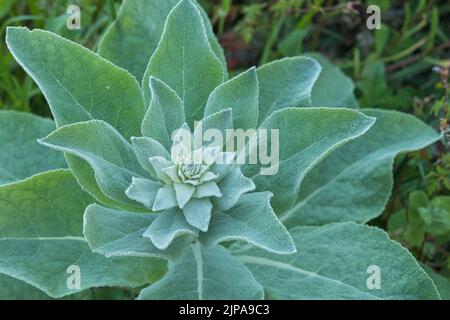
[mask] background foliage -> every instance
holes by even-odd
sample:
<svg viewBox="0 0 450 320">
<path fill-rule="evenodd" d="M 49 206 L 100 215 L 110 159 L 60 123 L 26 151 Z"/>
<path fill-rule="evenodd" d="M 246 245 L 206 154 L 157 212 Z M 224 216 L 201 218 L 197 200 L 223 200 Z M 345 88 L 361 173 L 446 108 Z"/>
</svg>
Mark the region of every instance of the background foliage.
<svg viewBox="0 0 450 320">
<path fill-rule="evenodd" d="M 392 237 L 408 248 L 427 268 L 440 281 L 450 278 L 450 164 L 449 89 L 448 85 L 450 62 L 450 3 L 444 0 L 391 1 L 387 0 L 358 1 L 292 0 L 252 1 L 248 0 L 199 0 L 208 13 L 220 42 L 225 49 L 226 58 L 232 75 L 254 65 L 260 65 L 275 59 L 317 51 L 322 53 L 354 80 L 360 107 L 394 109 L 413 114 L 443 133 L 443 141 L 419 152 L 403 155 L 396 160 L 394 168 L 395 182 L 392 196 L 382 215 L 370 223 L 385 228 Z M 0 5 L 0 32 L 4 40 L 6 25 L 17 25 L 50 30 L 96 51 L 101 33 L 115 18 L 121 1 L 81 0 L 1 0 Z M 9 109 L 50 116 L 47 103 L 35 84 L 14 61 L 2 40 L 0 46 L 0 109 Z M 65 9 L 71 4 L 79 4 L 82 14 L 82 30 L 67 30 Z M 366 9 L 369 4 L 376 4 L 381 8 L 382 26 L 381 30 L 369 30 L 366 25 Z"/>
</svg>

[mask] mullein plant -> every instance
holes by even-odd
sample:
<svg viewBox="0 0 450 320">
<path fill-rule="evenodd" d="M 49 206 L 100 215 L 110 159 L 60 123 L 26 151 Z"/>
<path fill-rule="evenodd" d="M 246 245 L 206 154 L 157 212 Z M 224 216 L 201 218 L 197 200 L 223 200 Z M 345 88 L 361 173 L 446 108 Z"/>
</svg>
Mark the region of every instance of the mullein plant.
<svg viewBox="0 0 450 320">
<path fill-rule="evenodd" d="M 16 60 L 38 84 L 50 107 L 54 120 L 8 111 L 0 112 L 0 270 L 5 282 L 0 291 L 22 282 L 37 288 L 51 297 L 64 297 L 97 286 L 141 288 L 138 299 L 439 299 L 439 294 L 433 282 L 407 250 L 389 238 L 384 231 L 365 224 L 381 214 L 389 198 L 393 184 L 392 165 L 397 154 L 426 147 L 439 139 L 439 135 L 413 116 L 391 111 L 358 108 L 351 80 L 319 54 L 287 58 L 245 71 L 229 80 L 223 52 L 214 35 L 207 16 L 199 5 L 191 0 L 125 0 L 116 20 L 106 32 L 96 53 L 50 32 L 17 27 L 8 27 L 6 42 Z M 279 143 L 268 140 L 268 150 L 280 149 L 276 174 L 263 174 L 263 165 L 236 162 L 239 154 L 212 142 L 190 146 L 180 132 L 194 133 L 200 128 L 217 130 L 223 134 L 232 129 L 278 131 Z"/>
</svg>

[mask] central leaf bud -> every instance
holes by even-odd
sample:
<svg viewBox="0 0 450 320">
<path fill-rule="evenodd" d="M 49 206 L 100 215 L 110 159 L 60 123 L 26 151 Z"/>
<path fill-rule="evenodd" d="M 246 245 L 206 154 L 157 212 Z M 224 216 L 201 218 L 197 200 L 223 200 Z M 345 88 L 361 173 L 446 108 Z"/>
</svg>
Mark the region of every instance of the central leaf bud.
<svg viewBox="0 0 450 320">
<path fill-rule="evenodd" d="M 188 159 L 185 161 L 179 166 L 178 171 L 178 175 L 183 181 L 186 180 L 191 180 L 200 178 L 202 166 L 201 163 L 196 162 L 192 159 Z"/>
</svg>

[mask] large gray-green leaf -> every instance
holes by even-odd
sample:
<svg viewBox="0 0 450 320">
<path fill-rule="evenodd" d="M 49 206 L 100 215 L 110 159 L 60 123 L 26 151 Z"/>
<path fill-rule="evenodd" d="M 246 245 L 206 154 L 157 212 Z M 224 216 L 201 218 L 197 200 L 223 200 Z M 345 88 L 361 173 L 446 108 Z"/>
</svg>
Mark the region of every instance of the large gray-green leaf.
<svg viewBox="0 0 450 320">
<path fill-rule="evenodd" d="M 190 225 L 204 232 L 208 232 L 209 223 L 211 218 L 212 204 L 210 199 L 208 198 L 197 199 L 193 198 L 183 207 L 183 213 L 186 220 Z"/>
<path fill-rule="evenodd" d="M 154 169 L 149 160 L 150 158 L 155 157 L 162 157 L 168 159 L 170 158 L 170 154 L 164 146 L 156 140 L 151 138 L 145 137 L 132 137 L 132 143 L 137 159 L 142 167 L 146 170 L 155 178 L 157 177 Z"/>
<path fill-rule="evenodd" d="M 112 125 L 127 139 L 134 135 L 138 135 L 140 131 L 140 126 L 145 110 L 141 93 L 137 82 L 131 74 L 105 60 L 93 52 L 76 43 L 70 41 L 50 32 L 39 30 L 30 31 L 26 28 L 11 27 L 7 28 L 7 40 L 8 47 L 17 61 L 37 83 L 45 96 L 48 102 L 58 126 L 94 119 L 100 119 Z"/>
<path fill-rule="evenodd" d="M 152 258 L 130 257 L 121 257 L 107 258 L 99 254 L 93 253 L 83 238 L 75 238 L 66 237 L 50 239 L 0 239 L 0 271 L 30 284 L 40 289 L 52 297 L 60 297 L 71 294 L 93 287 L 111 286 L 130 287 L 137 287 L 151 282 L 160 276 L 165 267 L 163 260 Z M 74 271 L 80 268 L 81 284 L 80 289 L 68 287 L 67 282 Z"/>
<path fill-rule="evenodd" d="M 9 27 L 7 31 L 6 40 L 8 47 L 17 61 L 36 82 L 46 98 L 58 126 L 94 119 L 104 120 L 116 128 L 126 139 L 139 135 L 141 122 L 145 112 L 143 100 L 139 85 L 134 77 L 126 71 L 115 66 L 108 61 L 78 44 L 43 30 L 35 30 L 31 31 L 26 28 Z M 99 188 L 94 177 L 94 173 L 86 162 L 71 155 L 66 155 L 68 164 L 81 186 L 98 200 L 106 204 L 114 206 L 122 206 L 122 204 L 107 197 Z"/>
<path fill-rule="evenodd" d="M 233 111 L 233 122 L 234 128 L 246 129 L 251 128 L 256 128 L 258 119 L 258 105 L 259 87 L 258 80 L 255 68 L 251 68 L 251 69 L 222 84 L 216 88 L 214 90 L 209 97 L 205 109 L 204 117 L 225 109 L 231 108 Z"/>
<path fill-rule="evenodd" d="M 131 184 L 133 177 L 147 176 L 147 174 L 139 164 L 132 147 L 114 128 L 105 122 L 97 120 L 91 120 L 61 127 L 45 138 L 39 140 L 42 144 L 58 150 L 72 154 L 81 158 L 89 163 L 95 172 L 96 180 L 103 192 L 110 197 L 115 200 L 129 205 L 138 207 L 141 205 L 126 196 L 125 192 Z"/>
<path fill-rule="evenodd" d="M 257 69 L 257 73 L 259 81 L 259 123 L 261 123 L 273 112 L 286 107 L 311 107 L 311 94 L 313 86 L 319 76 L 321 69 L 320 65 L 313 59 L 305 57 L 296 57 L 294 58 L 286 58 L 269 63 L 262 66 Z"/>
<path fill-rule="evenodd" d="M 186 254 L 173 263 L 169 265 L 169 270 L 164 278 L 149 287 L 142 290 L 138 298 L 143 299 L 193 300 L 207 300 L 216 299 L 239 300 L 244 299 L 249 300 L 262 299 L 264 295 L 261 285 L 257 283 L 252 275 L 246 267 L 237 259 L 229 254 L 227 250 L 220 246 L 216 246 L 209 248 L 202 247 L 197 243 L 191 245 Z"/>
<path fill-rule="evenodd" d="M 141 81 L 149 60 L 157 46 L 163 31 L 165 21 L 170 11 L 180 0 L 124 0 L 123 2 L 116 21 L 111 25 L 101 40 L 99 47 L 99 54 L 119 66 L 129 71 L 140 81 Z M 206 14 L 198 4 L 212 49 L 221 61 L 226 73 L 226 65 L 223 52 L 217 40 L 214 35 L 211 25 Z"/>
<path fill-rule="evenodd" d="M 152 224 L 143 232 L 143 236 L 149 238 L 158 249 L 162 250 L 166 250 L 176 238 L 185 235 L 193 235 L 197 237 L 198 231 L 189 225 L 186 221 L 181 210 L 177 208 L 172 208 L 159 213 Z"/>
<path fill-rule="evenodd" d="M 353 223 L 329 224 L 322 227 L 299 227 L 290 231 L 299 252 L 295 255 L 275 255 L 262 250 L 246 246 L 234 245 L 231 249 L 234 255 L 240 258 L 252 272 L 258 282 L 263 285 L 267 298 L 272 299 L 440 299 L 436 289 L 430 278 L 420 267 L 408 250 L 404 248 L 399 244 L 390 240 L 385 232 L 377 228 Z M 377 279 L 378 274 L 380 281 L 377 290 Z"/>
<path fill-rule="evenodd" d="M 88 204 L 94 202 L 90 196 L 81 191 L 69 170 L 60 169 L 41 173 L 21 181 L 0 186 L 0 234 L 3 239 L 12 237 L 23 238 L 32 238 L 54 236 L 60 237 L 71 236 L 75 237 L 81 235 L 82 221 L 80 214 Z"/>
<path fill-rule="evenodd" d="M 332 64 L 322 55 L 318 53 L 309 53 L 304 55 L 314 59 L 321 65 L 322 69 L 319 77 L 315 83 L 312 90 L 312 106 L 317 107 L 358 107 L 358 103 L 354 95 L 354 89 L 355 87 L 353 81 L 338 68 Z"/>
<path fill-rule="evenodd" d="M 207 14 L 204 10 L 201 5 L 197 3 L 197 7 L 199 10 L 203 20 L 205 27 L 206 33 L 212 49 L 216 56 L 220 61 L 222 65 L 224 77 L 224 81 L 228 79 L 228 75 L 227 64 L 224 52 L 214 33 L 214 31 L 211 23 Z M 196 0 L 191 0 L 195 2 L 196 4 Z"/>
<path fill-rule="evenodd" d="M 0 274 L 0 300 L 45 300 L 49 299 L 49 296 L 32 286 L 24 282 L 2 274 Z"/>
<path fill-rule="evenodd" d="M 353 110 L 338 108 L 287 108 L 272 114 L 263 124 L 260 128 L 271 130 L 279 130 L 279 141 L 267 142 L 272 153 L 279 147 L 279 164 L 275 158 L 271 166 L 279 165 L 278 171 L 273 174 L 263 174 L 257 171 L 252 177 L 258 191 L 270 191 L 274 194 L 272 205 L 277 214 L 288 209 L 294 204 L 297 197 L 303 180 L 307 173 L 333 150 L 363 134 L 373 125 L 375 119 Z M 246 166 L 251 170 L 255 170 L 259 166 Z"/>
<path fill-rule="evenodd" d="M 140 82 L 142 78 L 150 58 L 157 46 L 163 31 L 165 21 L 170 11 L 179 0 L 124 0 L 122 4 L 116 20 L 108 29 L 102 38 L 99 45 L 99 54 L 110 61 L 131 72 Z"/>
<path fill-rule="evenodd" d="M 194 147 L 199 148 L 205 141 L 205 146 L 206 145 L 210 147 L 219 146 L 224 148 L 227 144 L 226 137 L 227 139 L 227 130 L 233 129 L 233 110 L 230 108 L 228 108 L 209 115 L 207 116 L 197 123 L 197 125 L 194 129 L 193 137 L 194 141 Z M 218 138 L 214 136 L 209 137 L 207 133 L 211 128 L 215 131 L 220 131 L 222 138 L 221 140 L 217 141 Z M 203 142 L 203 137 L 205 140 Z M 206 141 L 208 139 L 212 140 Z"/>
<path fill-rule="evenodd" d="M 202 242 L 209 245 L 230 240 L 243 240 L 275 253 L 286 254 L 297 252 L 295 246 L 288 232 L 278 219 L 271 208 L 270 201 L 272 194 L 268 192 L 262 192 L 258 193 L 252 193 L 243 195 L 240 200 L 231 210 L 222 212 L 214 211 L 210 223 L 208 233 L 202 233 L 200 238 Z"/>
<path fill-rule="evenodd" d="M 137 178 L 133 177 L 132 182 L 128 189 L 125 192 L 128 197 L 143 204 L 147 209 L 152 210 L 155 199 L 157 195 L 158 190 L 162 187 L 162 183 L 143 178 Z"/>
<path fill-rule="evenodd" d="M 354 221 L 364 223 L 377 216 L 381 213 L 389 198 L 393 183 L 392 172 L 393 160 L 398 153 L 410 151 L 422 148 L 437 140 L 439 136 L 434 130 L 412 116 L 393 111 L 369 110 L 364 109 L 365 115 L 377 117 L 376 123 L 366 134 L 336 151 L 315 168 L 306 178 L 295 206 L 281 215 L 281 220 L 290 226 L 303 225 L 320 225 L 332 222 Z"/>
<path fill-rule="evenodd" d="M 24 282 L 0 273 L 0 300 L 50 300 L 51 298 L 46 294 L 42 291 Z M 93 291 L 89 289 L 81 292 L 70 295 L 63 298 L 63 300 L 89 300 L 94 299 Z M 102 293 L 108 290 L 98 289 L 94 298 L 98 299 L 98 292 Z"/>
<path fill-rule="evenodd" d="M 107 257 L 120 256 L 155 257 L 159 257 L 167 259 L 173 257 L 178 253 L 180 246 L 172 246 L 168 249 L 163 251 L 155 247 L 150 239 L 142 235 L 150 225 L 156 218 L 155 214 L 136 213 L 110 209 L 99 205 L 94 204 L 89 206 L 85 211 L 84 218 L 83 232 L 92 250 Z"/>
<path fill-rule="evenodd" d="M 38 144 L 37 139 L 46 136 L 55 129 L 55 125 L 52 120 L 39 117 L 30 114 L 11 111 L 0 111 L 0 185 L 6 183 L 12 182 L 23 179 L 37 173 L 53 169 L 64 168 L 67 166 L 62 154 L 44 147 Z"/>
<path fill-rule="evenodd" d="M 219 210 L 227 210 L 233 207 L 239 200 L 242 195 L 247 192 L 252 191 L 256 188 L 252 180 L 244 176 L 241 171 L 239 166 L 233 166 L 230 170 L 226 176 L 218 183 L 219 188 L 222 192 L 222 196 L 216 199 L 213 199 L 214 207 Z"/>
<path fill-rule="evenodd" d="M 80 158 L 75 156 L 71 154 L 65 153 L 64 155 L 69 167 L 77 180 L 82 189 L 87 192 L 92 196 L 99 202 L 108 206 L 113 207 L 122 208 L 127 210 L 131 210 L 135 208 L 134 206 L 125 205 L 122 202 L 116 201 L 105 195 L 99 186 L 96 179 L 94 170 L 91 168 L 90 164 Z"/>
<path fill-rule="evenodd" d="M 200 13 L 196 6 L 189 0 L 183 0 L 173 8 L 168 16 L 161 39 L 155 52 L 151 58 L 143 79 L 143 86 L 145 101 L 150 102 L 149 77 L 155 76 L 167 84 L 178 93 L 185 105 L 185 112 L 188 124 L 192 124 L 194 120 L 200 120 L 208 97 L 212 90 L 223 81 L 224 75 L 221 63 L 212 50 L 206 34 L 205 27 Z"/>
<path fill-rule="evenodd" d="M 182 101 L 175 91 L 174 91 L 163 82 L 154 77 L 150 77 L 151 103 L 142 123 L 142 136 L 152 138 L 160 142 L 168 150 L 170 151 L 172 134 L 185 123 L 184 105 Z"/>
<path fill-rule="evenodd" d="M 161 268 L 165 268 L 163 261 L 155 258 L 127 257 L 108 258 L 92 252 L 82 234 L 83 213 L 86 206 L 94 201 L 90 196 L 81 191 L 76 181 L 68 170 L 57 170 L 39 174 L 22 181 L 0 186 L 0 272 L 21 280 L 38 288 L 52 297 L 59 297 L 75 293 L 91 287 L 110 286 L 137 287 L 150 282 L 161 273 Z M 70 268 L 72 266 L 79 267 L 81 278 L 80 289 L 72 289 L 66 285 L 73 274 Z"/>
</svg>

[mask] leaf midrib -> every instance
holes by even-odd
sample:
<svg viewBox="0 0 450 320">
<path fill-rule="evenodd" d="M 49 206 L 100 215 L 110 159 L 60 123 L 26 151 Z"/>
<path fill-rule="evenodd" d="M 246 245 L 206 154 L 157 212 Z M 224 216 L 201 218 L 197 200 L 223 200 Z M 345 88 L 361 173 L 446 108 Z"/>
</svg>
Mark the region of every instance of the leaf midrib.
<svg viewBox="0 0 450 320">
<path fill-rule="evenodd" d="M 291 208 L 285 211 L 279 215 L 281 221 L 284 222 L 290 218 L 296 211 L 304 205 L 308 203 L 310 199 L 314 197 L 318 194 L 324 189 L 331 184 L 335 183 L 340 177 L 345 176 L 348 172 L 352 172 L 351 169 L 357 166 L 362 162 L 366 162 L 375 156 L 379 153 L 382 155 L 376 159 L 372 159 L 372 162 L 381 162 L 387 159 L 395 157 L 396 154 L 409 151 L 410 150 L 400 150 L 397 152 L 388 152 L 385 154 L 382 153 L 387 150 L 386 148 L 382 148 L 368 154 L 357 161 L 349 164 L 335 176 L 330 180 L 309 194 L 306 198 L 299 202 Z"/>
<path fill-rule="evenodd" d="M 28 240 L 35 241 L 47 241 L 51 240 L 51 241 L 55 240 L 59 241 L 70 240 L 86 242 L 88 241 L 83 237 L 75 236 L 61 236 L 55 237 L 57 236 L 53 237 L 10 237 L 0 238 L 0 242 L 5 241 L 15 240 L 20 241 L 30 241 Z"/>
<path fill-rule="evenodd" d="M 190 246 L 193 253 L 194 258 L 196 262 L 197 280 L 197 288 L 198 298 L 199 300 L 203 300 L 203 276 L 204 278 L 203 261 L 202 252 L 200 246 L 198 242 Z"/>
<path fill-rule="evenodd" d="M 266 258 L 254 256 L 244 255 L 237 256 L 245 263 L 255 264 L 284 270 L 302 274 L 308 277 L 317 278 L 326 282 L 331 282 L 348 288 L 362 294 L 364 296 L 370 296 L 376 299 L 380 299 L 379 297 L 361 290 L 357 288 L 335 279 L 320 275 L 320 274 L 306 270 L 290 264 Z"/>
</svg>

